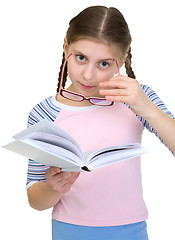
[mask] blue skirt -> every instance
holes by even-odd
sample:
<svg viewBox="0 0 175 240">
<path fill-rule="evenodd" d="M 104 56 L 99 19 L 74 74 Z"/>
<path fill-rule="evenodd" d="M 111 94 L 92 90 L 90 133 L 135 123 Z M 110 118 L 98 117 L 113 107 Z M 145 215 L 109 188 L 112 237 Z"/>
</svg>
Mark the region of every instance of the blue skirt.
<svg viewBox="0 0 175 240">
<path fill-rule="evenodd" d="M 98 240 L 96 239 L 105 240 L 148 240 L 147 227 L 147 225 L 145 221 L 142 222 L 125 225 L 120 226 L 98 227 L 92 227 L 76 225 L 66 223 L 57 221 L 56 220 L 52 220 L 52 240 L 74 240 L 72 239 L 79 240 Z"/>
</svg>

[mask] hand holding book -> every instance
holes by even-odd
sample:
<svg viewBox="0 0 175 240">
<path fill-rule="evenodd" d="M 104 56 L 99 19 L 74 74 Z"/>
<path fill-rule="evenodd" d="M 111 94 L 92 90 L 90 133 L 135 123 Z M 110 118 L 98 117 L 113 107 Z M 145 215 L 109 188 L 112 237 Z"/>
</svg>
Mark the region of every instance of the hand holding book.
<svg viewBox="0 0 175 240">
<path fill-rule="evenodd" d="M 47 170 L 45 175 L 47 180 L 47 182 L 54 191 L 59 191 L 60 193 L 64 193 L 68 191 L 79 176 L 80 173 L 74 172 L 61 172 L 61 169 L 57 167 L 52 167 Z"/>
</svg>

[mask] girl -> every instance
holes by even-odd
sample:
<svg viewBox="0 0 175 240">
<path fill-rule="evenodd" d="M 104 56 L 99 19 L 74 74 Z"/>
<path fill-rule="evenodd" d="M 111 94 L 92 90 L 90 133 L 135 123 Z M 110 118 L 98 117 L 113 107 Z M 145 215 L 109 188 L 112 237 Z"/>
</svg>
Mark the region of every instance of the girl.
<svg viewBox="0 0 175 240">
<path fill-rule="evenodd" d="M 43 119 L 53 121 L 71 134 L 77 140 L 84 152 L 114 145 L 127 144 L 141 141 L 142 134 L 144 127 L 155 134 L 174 154 L 175 150 L 175 122 L 174 118 L 153 90 L 145 85 L 140 85 L 136 79 L 131 67 L 131 35 L 124 17 L 117 9 L 100 6 L 94 6 L 84 10 L 71 20 L 64 42 L 63 58 L 59 76 L 58 86 L 56 95 L 46 99 L 34 107 L 29 116 L 28 126 L 34 124 Z M 43 210 L 53 207 L 52 222 L 52 240 L 84 239 L 133 240 L 148 240 L 146 224 L 148 213 L 142 194 L 141 170 L 140 165 L 140 156 L 132 159 L 96 170 L 91 173 L 82 173 L 62 172 L 60 168 L 49 168 L 29 159 L 27 188 L 29 203 L 34 209 Z M 120 69 L 125 63 L 127 77 L 120 74 Z M 64 89 L 68 74 L 72 84 L 66 89 Z"/>
</svg>

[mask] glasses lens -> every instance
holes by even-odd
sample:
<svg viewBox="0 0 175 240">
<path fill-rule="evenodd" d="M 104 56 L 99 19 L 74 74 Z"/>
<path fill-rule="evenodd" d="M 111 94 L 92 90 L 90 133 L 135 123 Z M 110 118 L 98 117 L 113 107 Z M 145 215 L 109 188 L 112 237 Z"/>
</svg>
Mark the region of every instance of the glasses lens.
<svg viewBox="0 0 175 240">
<path fill-rule="evenodd" d="M 111 101 L 106 100 L 105 98 L 103 99 L 94 98 L 90 98 L 90 102 L 93 104 L 101 106 L 109 106 L 113 104 L 113 102 Z"/>
<path fill-rule="evenodd" d="M 74 101 L 82 101 L 84 99 L 83 96 L 76 94 L 72 92 L 70 92 L 66 90 L 61 90 L 61 95 L 66 98 Z"/>
</svg>

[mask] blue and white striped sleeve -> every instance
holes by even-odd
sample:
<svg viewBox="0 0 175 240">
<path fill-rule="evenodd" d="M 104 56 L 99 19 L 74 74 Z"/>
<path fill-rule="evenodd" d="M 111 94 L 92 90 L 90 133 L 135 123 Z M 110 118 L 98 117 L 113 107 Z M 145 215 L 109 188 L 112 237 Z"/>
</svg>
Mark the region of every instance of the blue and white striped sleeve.
<svg viewBox="0 0 175 240">
<path fill-rule="evenodd" d="M 141 86 L 143 90 L 152 102 L 156 105 L 163 111 L 172 118 L 175 119 L 173 115 L 168 109 L 162 101 L 154 91 L 149 87 L 145 85 L 141 85 Z M 144 126 L 147 129 L 151 132 L 155 134 L 158 137 L 162 143 L 166 145 L 163 140 L 149 123 L 149 122 L 144 119 L 145 118 L 139 117 L 138 117 L 142 122 Z"/>
<path fill-rule="evenodd" d="M 37 162 L 31 159 L 29 159 L 28 162 L 27 180 L 27 189 L 33 185 L 35 183 L 39 181 L 46 181 L 45 174 L 46 170 L 47 172 L 48 167 Z M 44 119 L 37 110 L 38 106 L 37 106 L 33 108 L 29 115 L 28 120 L 28 126 L 29 128 L 32 124 L 33 125 L 43 119 Z"/>
<path fill-rule="evenodd" d="M 52 103 L 52 98 L 48 98 L 43 101 L 35 106 L 30 113 L 28 119 L 28 127 L 44 119 L 46 119 L 49 121 L 54 121 L 60 111 L 60 108 L 59 108 Z M 46 181 L 45 172 L 47 171 L 48 167 L 37 162 L 29 158 L 28 163 L 27 182 L 26 187 L 28 188 L 27 189 L 35 183 L 39 181 Z"/>
</svg>

